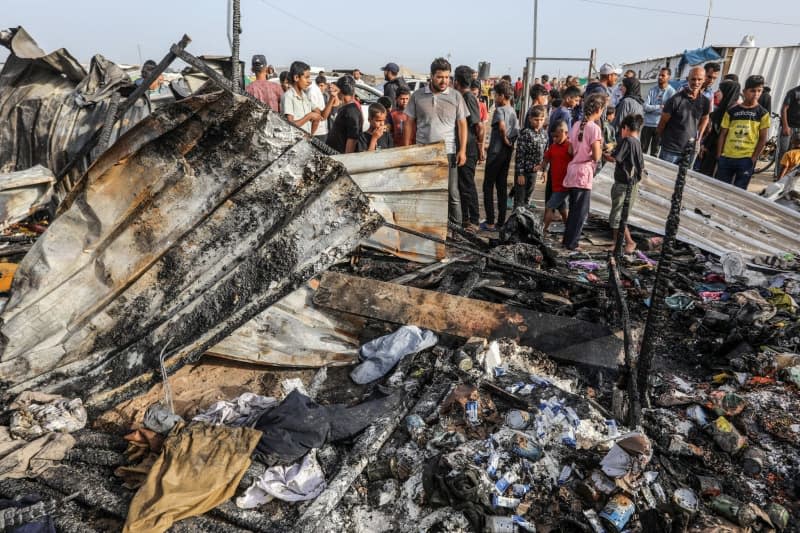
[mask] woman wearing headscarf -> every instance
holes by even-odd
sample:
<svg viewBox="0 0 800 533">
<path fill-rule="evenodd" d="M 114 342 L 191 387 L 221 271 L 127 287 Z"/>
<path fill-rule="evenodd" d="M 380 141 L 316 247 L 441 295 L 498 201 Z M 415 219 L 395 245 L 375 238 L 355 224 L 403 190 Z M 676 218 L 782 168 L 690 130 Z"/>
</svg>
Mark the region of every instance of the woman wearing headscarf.
<svg viewBox="0 0 800 533">
<path fill-rule="evenodd" d="M 726 79 L 721 82 L 718 89 L 720 97 L 719 102 L 711 113 L 708 126 L 702 142 L 702 149 L 699 162 L 698 171 L 707 176 L 714 176 L 717 163 L 715 155 L 723 118 L 726 111 L 731 107 L 737 103 L 741 90 L 739 83 L 737 81 Z"/>
<path fill-rule="evenodd" d="M 618 104 L 616 108 L 616 113 L 612 124 L 617 134 L 617 138 L 621 137 L 621 123 L 624 118 L 629 115 L 644 115 L 643 102 L 640 83 L 638 79 L 634 77 L 629 77 L 622 80 L 623 97 Z"/>
</svg>

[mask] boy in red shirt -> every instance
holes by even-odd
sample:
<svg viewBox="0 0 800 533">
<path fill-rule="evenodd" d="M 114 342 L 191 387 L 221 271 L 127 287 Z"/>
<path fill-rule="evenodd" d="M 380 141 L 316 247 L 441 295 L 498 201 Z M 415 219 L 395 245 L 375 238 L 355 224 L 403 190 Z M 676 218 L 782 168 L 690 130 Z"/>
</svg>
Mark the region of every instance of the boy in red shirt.
<svg viewBox="0 0 800 533">
<path fill-rule="evenodd" d="M 544 165 L 549 165 L 548 180 L 552 192 L 550 198 L 547 200 L 543 223 L 545 236 L 547 235 L 549 226 L 555 216 L 555 211 L 559 212 L 563 221 L 567 221 L 567 202 L 568 192 L 562 184 L 567 172 L 567 167 L 572 157 L 569 152 L 568 127 L 564 121 L 557 123 L 553 130 L 553 141 L 544 154 Z"/>
</svg>

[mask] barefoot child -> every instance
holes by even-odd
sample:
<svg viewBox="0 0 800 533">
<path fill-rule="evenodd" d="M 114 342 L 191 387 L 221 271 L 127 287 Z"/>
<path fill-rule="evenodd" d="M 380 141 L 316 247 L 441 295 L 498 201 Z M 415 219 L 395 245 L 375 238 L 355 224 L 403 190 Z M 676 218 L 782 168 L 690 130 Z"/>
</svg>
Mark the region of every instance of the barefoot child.
<svg viewBox="0 0 800 533">
<path fill-rule="evenodd" d="M 619 229 L 627 186 L 632 185 L 629 207 L 629 213 L 633 210 L 638 194 L 638 185 L 641 178 L 644 164 L 639 135 L 643 122 L 643 117 L 637 114 L 627 116 L 621 120 L 620 140 L 613 152 L 605 155 L 606 161 L 615 163 L 614 178 L 615 182 L 611 190 L 612 204 L 609 216 L 609 223 L 613 232 L 613 243 L 617 242 Z M 636 249 L 636 245 L 631 236 L 627 224 L 624 229 L 625 245 L 625 253 L 630 254 Z"/>
<path fill-rule="evenodd" d="M 551 129 L 553 140 L 544 155 L 545 164 L 549 166 L 548 179 L 551 195 L 547 202 L 544 217 L 544 235 L 547 236 L 549 226 L 555 216 L 556 210 L 560 213 L 562 222 L 566 222 L 568 216 L 567 209 L 567 199 L 568 193 L 563 185 L 563 180 L 566 174 L 568 165 L 572 157 L 569 152 L 568 127 L 567 122 L 561 121 Z"/>
</svg>

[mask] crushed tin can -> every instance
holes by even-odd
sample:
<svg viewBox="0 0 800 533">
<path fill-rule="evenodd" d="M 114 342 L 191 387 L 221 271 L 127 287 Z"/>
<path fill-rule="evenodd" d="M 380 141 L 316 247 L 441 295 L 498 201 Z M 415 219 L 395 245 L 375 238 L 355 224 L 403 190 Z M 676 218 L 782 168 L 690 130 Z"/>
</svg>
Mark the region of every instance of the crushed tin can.
<svg viewBox="0 0 800 533">
<path fill-rule="evenodd" d="M 474 362 L 472 358 L 465 351 L 461 350 L 457 350 L 453 356 L 453 361 L 456 366 L 463 371 L 467 371 L 471 370 L 474 366 Z"/>
<path fill-rule="evenodd" d="M 725 417 L 721 416 L 708 426 L 714 441 L 724 451 L 734 455 L 747 445 L 747 439 L 742 435 L 736 429 Z"/>
<path fill-rule="evenodd" d="M 521 430 L 527 428 L 529 425 L 531 420 L 531 416 L 529 412 L 521 410 L 514 409 L 508 411 L 506 415 L 506 425 L 512 429 Z"/>
<path fill-rule="evenodd" d="M 515 455 L 529 460 L 535 462 L 541 459 L 543 452 L 542 448 L 535 444 L 532 440 L 521 435 L 516 438 L 511 450 Z"/>
<path fill-rule="evenodd" d="M 511 488 L 513 496 L 520 499 L 524 497 L 530 490 L 530 485 L 518 483 L 514 483 Z"/>
<path fill-rule="evenodd" d="M 493 507 L 498 507 L 502 508 L 515 509 L 519 506 L 521 500 L 518 498 L 510 497 L 506 497 L 494 494 L 492 496 L 492 503 Z"/>
<path fill-rule="evenodd" d="M 594 509 L 583 510 L 584 515 L 595 533 L 607 533 L 601 522 L 599 517 Z"/>
<path fill-rule="evenodd" d="M 612 419 L 608 419 L 604 421 L 608 431 L 608 437 L 612 438 L 616 438 L 619 434 L 618 424 L 617 424 L 616 420 Z"/>
<path fill-rule="evenodd" d="M 564 410 L 565 415 L 567 419 L 572 426 L 576 428 L 580 425 L 581 420 L 575 411 L 572 407 L 567 406 Z"/>
<path fill-rule="evenodd" d="M 704 409 L 702 406 L 696 404 L 690 406 L 686 409 L 686 413 L 687 417 L 694 421 L 703 428 L 708 424 L 708 418 Z"/>
<path fill-rule="evenodd" d="M 485 530 L 489 533 L 515 533 L 515 526 L 512 517 L 500 516 L 486 516 Z"/>
<path fill-rule="evenodd" d="M 766 507 L 766 512 L 774 527 L 779 531 L 786 529 L 788 525 L 790 516 L 786 508 L 779 504 L 775 503 L 771 503 Z"/>
<path fill-rule="evenodd" d="M 509 486 L 516 481 L 517 477 L 513 472 L 506 472 L 495 484 L 495 488 L 500 495 L 505 493 Z"/>
<path fill-rule="evenodd" d="M 753 476 L 761 474 L 764 471 L 766 463 L 766 455 L 764 451 L 759 448 L 753 447 L 747 447 L 742 453 L 742 467 L 746 474 Z"/>
<path fill-rule="evenodd" d="M 723 494 L 712 499 L 709 505 L 712 510 L 724 517 L 743 527 L 748 527 L 755 523 L 757 519 L 757 515 L 750 505 L 741 502 L 729 496 Z"/>
<path fill-rule="evenodd" d="M 557 479 L 557 484 L 560 486 L 564 485 L 568 480 L 572 474 L 572 467 L 566 464 L 562 469 Z"/>
<path fill-rule="evenodd" d="M 705 476 L 696 475 L 697 487 L 700 494 L 705 497 L 714 497 L 719 496 L 722 492 L 721 484 L 716 478 Z"/>
<path fill-rule="evenodd" d="M 599 515 L 601 522 L 611 529 L 612 532 L 620 532 L 624 530 L 626 525 L 635 512 L 635 506 L 632 500 L 623 493 L 618 493 L 611 497 L 606 505 Z"/>
<path fill-rule="evenodd" d="M 691 490 L 687 488 L 679 488 L 674 491 L 672 500 L 675 505 L 682 510 L 690 514 L 693 514 L 697 512 L 699 508 L 699 502 L 695 493 Z"/>
<path fill-rule="evenodd" d="M 486 470 L 487 474 L 491 477 L 495 477 L 499 465 L 500 459 L 500 455 L 496 451 L 492 451 L 489 456 L 487 462 L 487 466 Z"/>
</svg>

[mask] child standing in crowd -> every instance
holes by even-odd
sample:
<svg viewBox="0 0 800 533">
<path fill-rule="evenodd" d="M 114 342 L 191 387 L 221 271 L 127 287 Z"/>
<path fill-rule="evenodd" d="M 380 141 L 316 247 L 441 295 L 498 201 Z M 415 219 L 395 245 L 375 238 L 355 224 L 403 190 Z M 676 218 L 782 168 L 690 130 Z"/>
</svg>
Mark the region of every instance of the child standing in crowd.
<svg viewBox="0 0 800 533">
<path fill-rule="evenodd" d="M 553 134 L 557 125 L 562 122 L 566 123 L 567 128 L 571 128 L 573 113 L 573 109 L 577 104 L 580 98 L 580 90 L 576 87 L 567 87 L 562 94 L 560 107 L 551 112 L 549 130 L 548 132 L 551 143 L 553 140 Z"/>
<path fill-rule="evenodd" d="M 397 89 L 395 100 L 395 107 L 390 113 L 393 125 L 392 134 L 395 147 L 406 146 L 404 137 L 405 133 L 405 123 L 408 117 L 405 113 L 406 107 L 410 99 L 410 89 L 403 85 Z"/>
<path fill-rule="evenodd" d="M 616 144 L 616 132 L 613 124 L 616 117 L 616 109 L 611 106 L 607 107 L 605 120 L 602 120 L 603 141 L 604 147 L 604 151 L 612 151 Z"/>
<path fill-rule="evenodd" d="M 584 103 L 583 119 L 578 123 L 574 124 L 569 134 L 570 148 L 573 158 L 570 162 L 563 183 L 569 192 L 569 211 L 563 243 L 564 247 L 570 250 L 577 251 L 582 229 L 589 212 L 592 183 L 597 164 L 602 159 L 603 145 L 603 132 L 596 122 L 602 115 L 608 99 L 606 93 L 593 93 L 587 97 Z"/>
<path fill-rule="evenodd" d="M 628 185 L 632 185 L 629 203 L 629 213 L 633 210 L 638 194 L 638 185 L 641 179 L 644 166 L 644 160 L 639 135 L 644 120 L 641 114 L 627 115 L 620 123 L 620 141 L 612 153 L 604 155 L 607 161 L 615 163 L 614 182 L 611 191 L 612 206 L 609 215 L 609 223 L 613 232 L 613 244 L 612 249 L 616 246 L 625 197 Z M 630 254 L 636 249 L 636 245 L 631 236 L 627 224 L 624 229 L 625 247 L 625 253 Z"/>
<path fill-rule="evenodd" d="M 781 157 L 780 164 L 781 167 L 779 177 L 778 179 L 782 178 L 791 171 L 800 166 L 800 133 L 795 133 L 791 141 L 791 148 Z"/>
<path fill-rule="evenodd" d="M 387 110 L 381 103 L 374 103 L 369 106 L 368 112 L 369 128 L 366 132 L 362 132 L 359 137 L 356 146 L 356 151 L 360 152 L 375 151 L 381 149 L 392 148 L 394 145 L 392 136 L 386 125 Z"/>
<path fill-rule="evenodd" d="M 510 104 L 513 92 L 511 87 L 506 81 L 500 81 L 494 88 L 496 105 L 491 124 L 491 132 L 483 185 L 484 203 L 486 214 L 486 220 L 480 224 L 480 229 L 493 232 L 496 228 L 495 221 L 499 227 L 505 222 L 505 218 L 507 206 L 507 179 L 514 143 L 519 132 L 518 121 L 513 108 Z M 495 189 L 497 193 L 497 219 L 495 219 L 495 210 L 493 198 Z"/>
<path fill-rule="evenodd" d="M 562 221 L 566 222 L 568 217 L 567 206 L 567 199 L 568 193 L 563 184 L 569 163 L 572 158 L 569 150 L 570 146 L 568 138 L 569 128 L 566 122 L 560 120 L 552 130 L 553 140 L 544 155 L 545 164 L 549 167 L 548 174 L 548 184 L 551 191 L 549 199 L 547 199 L 543 225 L 543 233 L 546 238 L 551 223 L 555 216 L 556 210 L 560 213 Z"/>
<path fill-rule="evenodd" d="M 767 141 L 770 124 L 770 113 L 758 103 L 763 90 L 764 78 L 759 75 L 752 75 L 747 78 L 743 92 L 743 101 L 727 110 L 723 116 L 717 150 L 718 163 L 715 178 L 745 190 L 748 186 L 754 170 L 755 162 L 760 155 Z"/>
<path fill-rule="evenodd" d="M 545 106 L 536 106 L 527 114 L 528 124 L 520 133 L 517 144 L 515 166 L 515 183 L 513 189 L 514 207 L 527 206 L 534 191 L 537 171 L 541 169 L 541 165 L 548 142 L 548 138 L 544 126 L 546 111 Z"/>
</svg>

